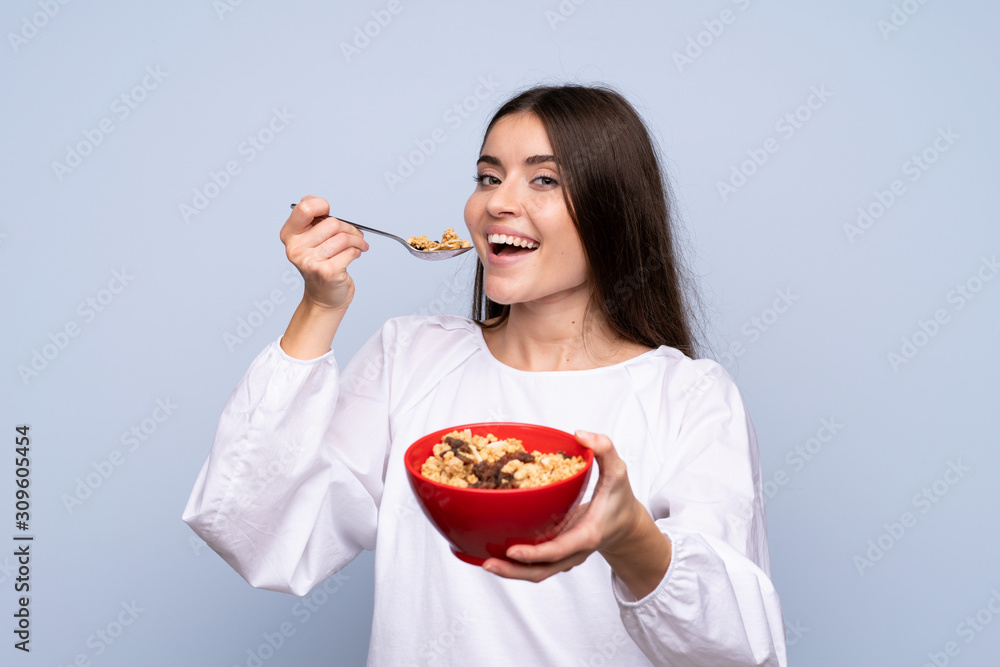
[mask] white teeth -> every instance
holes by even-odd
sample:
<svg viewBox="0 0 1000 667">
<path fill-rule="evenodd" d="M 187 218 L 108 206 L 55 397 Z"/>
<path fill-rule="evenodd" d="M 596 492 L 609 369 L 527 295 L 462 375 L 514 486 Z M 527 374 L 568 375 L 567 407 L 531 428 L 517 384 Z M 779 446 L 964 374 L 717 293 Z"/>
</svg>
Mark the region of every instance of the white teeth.
<svg viewBox="0 0 1000 667">
<path fill-rule="evenodd" d="M 495 234 L 491 234 L 487 236 L 487 241 L 492 244 L 506 244 L 531 249 L 537 248 L 539 244 L 529 240 L 511 235 Z"/>
</svg>

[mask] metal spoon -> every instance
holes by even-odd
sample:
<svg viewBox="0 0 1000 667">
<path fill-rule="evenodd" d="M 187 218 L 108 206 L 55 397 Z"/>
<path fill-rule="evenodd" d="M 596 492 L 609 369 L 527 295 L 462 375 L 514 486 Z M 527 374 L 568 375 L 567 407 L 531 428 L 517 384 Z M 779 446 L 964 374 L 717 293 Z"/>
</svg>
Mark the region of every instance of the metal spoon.
<svg viewBox="0 0 1000 667">
<path fill-rule="evenodd" d="M 405 240 L 395 235 L 380 230 L 354 223 L 342 218 L 338 219 L 361 230 L 370 232 L 390 238 L 404 245 L 411 254 L 421 259 L 429 261 L 433 261 L 450 259 L 473 249 L 470 247 L 441 250 L 420 250 L 412 246 Z M 292 204 L 291 208 L 295 208 L 296 204 Z M 322 216 L 322 218 L 333 217 L 331 216 Z"/>
</svg>

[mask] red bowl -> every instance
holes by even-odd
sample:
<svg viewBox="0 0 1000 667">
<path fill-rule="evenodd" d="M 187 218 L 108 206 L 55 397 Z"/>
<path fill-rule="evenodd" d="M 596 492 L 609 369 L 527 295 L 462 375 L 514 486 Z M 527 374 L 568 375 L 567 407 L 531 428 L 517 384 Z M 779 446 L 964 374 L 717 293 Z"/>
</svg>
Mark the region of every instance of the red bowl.
<svg viewBox="0 0 1000 667">
<path fill-rule="evenodd" d="M 504 422 L 470 424 L 443 429 L 420 438 L 405 452 L 405 464 L 410 482 L 425 514 L 451 545 L 453 553 L 463 561 L 480 566 L 488 557 L 505 558 L 506 549 L 515 544 L 537 544 L 553 538 L 566 515 L 579 503 L 586 488 L 593 468 L 593 452 L 579 444 L 573 435 L 556 429 L 537 425 Z M 545 486 L 522 489 L 484 489 L 455 487 L 427 479 L 420 474 L 421 466 L 433 453 L 433 448 L 449 432 L 470 429 L 473 435 L 485 436 L 491 433 L 499 439 L 514 438 L 521 440 L 526 450 L 553 453 L 563 450 L 570 456 L 583 456 L 587 467 L 571 477 Z"/>
</svg>

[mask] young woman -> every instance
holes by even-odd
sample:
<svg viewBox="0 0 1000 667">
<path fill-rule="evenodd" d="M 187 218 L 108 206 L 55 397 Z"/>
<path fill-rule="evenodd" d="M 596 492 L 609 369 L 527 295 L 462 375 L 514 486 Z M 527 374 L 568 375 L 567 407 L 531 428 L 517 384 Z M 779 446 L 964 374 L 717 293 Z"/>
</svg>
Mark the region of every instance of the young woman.
<svg viewBox="0 0 1000 667">
<path fill-rule="evenodd" d="M 675 253 L 663 180 L 653 144 L 639 116 L 620 95 L 602 87 L 565 86 L 532 88 L 502 105 L 490 123 L 477 161 L 476 186 L 464 214 L 478 256 L 473 319 L 449 316 L 395 318 L 386 322 L 340 373 L 331 346 L 355 290 L 347 269 L 369 247 L 359 230 L 328 215 L 327 201 L 305 196 L 281 229 L 288 256 L 305 279 L 305 293 L 283 337 L 259 354 L 226 405 L 213 447 L 189 500 L 183 518 L 253 586 L 301 595 L 350 562 L 362 549 L 376 549 L 376 601 L 369 657 L 371 665 L 785 665 L 784 630 L 778 598 L 770 581 L 760 469 L 754 431 L 737 388 L 718 363 L 696 359 Z M 569 431 L 594 452 L 600 471 L 573 521 L 548 543 L 510 547 L 507 560 L 490 558 L 479 568 L 460 562 L 420 512 L 406 479 L 402 457 L 407 446 L 426 433 L 457 424 L 496 420 L 498 412 L 506 420 L 541 424 Z"/>
</svg>

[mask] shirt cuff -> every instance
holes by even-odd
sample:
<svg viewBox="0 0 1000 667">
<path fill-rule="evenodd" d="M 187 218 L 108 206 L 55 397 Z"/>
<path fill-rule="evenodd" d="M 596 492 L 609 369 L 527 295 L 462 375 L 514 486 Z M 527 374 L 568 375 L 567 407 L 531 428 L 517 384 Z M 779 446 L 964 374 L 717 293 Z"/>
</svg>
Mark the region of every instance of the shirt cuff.
<svg viewBox="0 0 1000 667">
<path fill-rule="evenodd" d="M 671 559 L 666 572 L 656 588 L 643 598 L 637 600 L 628 587 L 612 569 L 612 589 L 617 602 L 622 610 L 634 610 L 665 594 L 673 578 L 677 561 L 680 556 L 676 541 L 669 536 L 666 532 L 661 530 L 671 546 Z"/>
<path fill-rule="evenodd" d="M 270 343 L 268 347 L 277 355 L 279 359 L 295 364 L 304 365 L 318 365 L 321 361 L 334 361 L 334 351 L 332 348 L 325 354 L 315 358 L 307 360 L 300 359 L 289 356 L 280 345 L 283 335 L 278 339 Z"/>
</svg>

